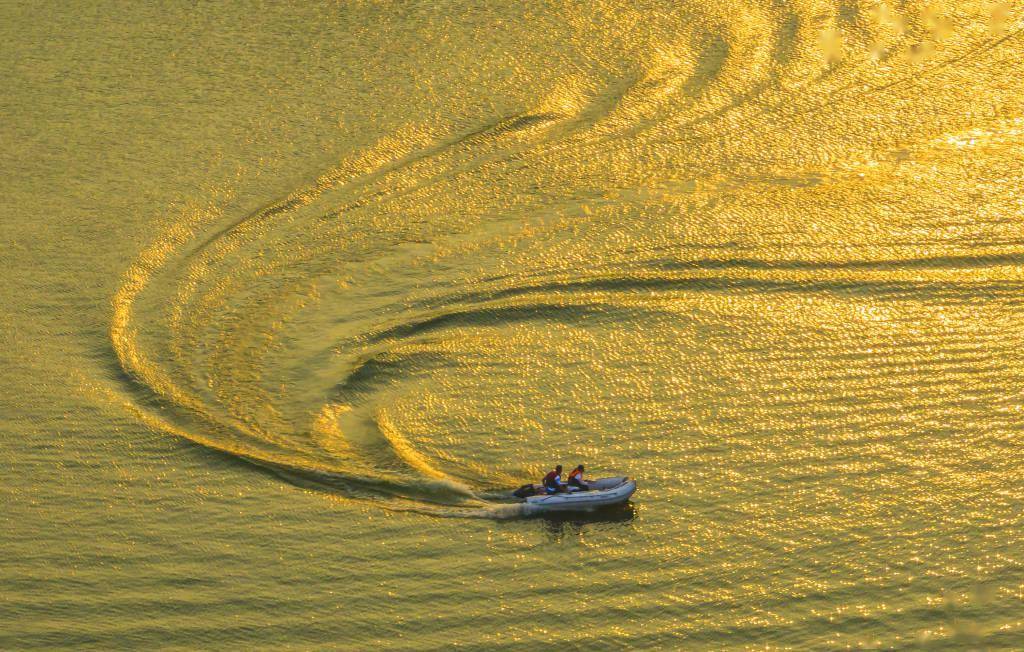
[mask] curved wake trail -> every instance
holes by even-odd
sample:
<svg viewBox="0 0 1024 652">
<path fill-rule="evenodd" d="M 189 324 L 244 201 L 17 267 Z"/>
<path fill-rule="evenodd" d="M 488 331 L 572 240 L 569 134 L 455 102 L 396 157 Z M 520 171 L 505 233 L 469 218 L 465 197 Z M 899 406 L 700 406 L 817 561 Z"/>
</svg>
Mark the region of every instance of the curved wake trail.
<svg viewBox="0 0 1024 652">
<path fill-rule="evenodd" d="M 896 56 L 928 31 L 924 5 L 906 3 L 905 30 L 872 19 L 868 4 L 797 0 L 731 11 L 694 4 L 687 13 L 650 20 L 640 13 L 602 22 L 602 12 L 569 16 L 570 46 L 584 63 L 522 109 L 459 127 L 412 123 L 346 159 L 286 197 L 241 217 L 213 208 L 192 212 L 138 257 L 113 299 L 111 343 L 129 385 L 131 409 L 152 426 L 270 469 L 288 480 L 381 501 L 389 508 L 459 516 L 506 517 L 517 510 L 482 499 L 497 486 L 514 486 L 537 472 L 552 442 L 544 424 L 524 418 L 530 399 L 517 378 L 557 383 L 583 365 L 604 363 L 594 344 L 618 330 L 644 332 L 664 323 L 684 324 L 698 311 L 745 315 L 779 298 L 803 305 L 831 303 L 836 315 L 903 302 L 1017 301 L 1024 275 L 1024 240 L 1011 225 L 976 219 L 952 234 L 943 218 L 974 204 L 943 192 L 968 177 L 997 179 L 999 170 L 1018 163 L 1024 128 L 1006 117 L 978 119 L 950 110 L 981 87 L 994 107 L 1017 101 L 1015 86 L 992 84 L 992 69 L 1014 63 L 1008 49 L 1024 27 L 998 37 L 983 35 L 967 14 L 954 16 L 964 28 L 944 42 L 944 57 L 928 61 Z M 465 415 L 466 388 L 492 380 L 502 388 L 484 398 L 488 412 Z M 845 37 L 846 58 L 822 56 L 821 29 Z M 962 142 L 987 149 L 990 156 L 963 163 Z M 993 190 L 992 210 L 1014 206 L 1016 197 Z M 488 433 L 483 445 L 467 445 L 459 436 L 472 431 Z M 950 82 L 964 66 L 983 69 L 959 85 Z M 481 461 L 475 449 L 503 445 L 503 454 Z"/>
</svg>

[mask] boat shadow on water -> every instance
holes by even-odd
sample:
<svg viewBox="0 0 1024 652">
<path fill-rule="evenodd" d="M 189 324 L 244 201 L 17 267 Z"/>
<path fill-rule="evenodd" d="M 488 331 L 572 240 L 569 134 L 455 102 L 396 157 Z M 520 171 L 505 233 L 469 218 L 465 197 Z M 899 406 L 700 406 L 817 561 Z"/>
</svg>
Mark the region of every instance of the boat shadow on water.
<svg viewBox="0 0 1024 652">
<path fill-rule="evenodd" d="M 601 524 L 612 524 L 622 526 L 629 526 L 637 518 L 639 511 L 632 503 L 626 503 L 589 512 L 560 512 L 537 514 L 530 517 L 541 524 L 548 535 L 556 539 L 560 539 L 567 535 L 581 535 L 588 527 L 597 526 Z"/>
</svg>

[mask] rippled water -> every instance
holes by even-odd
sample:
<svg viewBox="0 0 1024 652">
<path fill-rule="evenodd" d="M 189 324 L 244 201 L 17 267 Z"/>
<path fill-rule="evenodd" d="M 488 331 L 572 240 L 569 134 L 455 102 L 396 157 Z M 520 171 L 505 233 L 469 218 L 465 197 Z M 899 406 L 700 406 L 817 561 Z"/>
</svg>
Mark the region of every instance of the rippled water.
<svg viewBox="0 0 1024 652">
<path fill-rule="evenodd" d="M 1021 430 L 1024 320 L 1024 7 L 1017 4 L 783 0 L 752 3 L 469 3 L 320 6 L 4 6 L 0 11 L 3 192 L 1 456 L 0 647 L 63 646 L 529 648 L 554 640 L 580 647 L 795 648 L 1022 645 Z M 525 519 L 503 493 L 559 462 L 640 480 L 631 508 L 589 518 Z"/>
</svg>

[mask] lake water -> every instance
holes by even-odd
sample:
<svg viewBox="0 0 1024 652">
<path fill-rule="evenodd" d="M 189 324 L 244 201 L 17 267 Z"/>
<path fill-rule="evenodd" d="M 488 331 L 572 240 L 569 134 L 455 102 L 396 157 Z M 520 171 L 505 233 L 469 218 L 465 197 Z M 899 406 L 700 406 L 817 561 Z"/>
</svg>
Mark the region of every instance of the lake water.
<svg viewBox="0 0 1024 652">
<path fill-rule="evenodd" d="M 0 275 L 0 647 L 535 649 L 549 642 L 580 649 L 655 648 L 1024 647 L 1024 347 L 1024 5 L 998 2 L 707 1 L 672 4 L 587 2 L 257 3 L 5 3 L 0 10 Z M 526 519 L 506 493 L 560 463 L 598 476 L 634 475 L 640 487 L 628 508 L 586 517 Z"/>
</svg>

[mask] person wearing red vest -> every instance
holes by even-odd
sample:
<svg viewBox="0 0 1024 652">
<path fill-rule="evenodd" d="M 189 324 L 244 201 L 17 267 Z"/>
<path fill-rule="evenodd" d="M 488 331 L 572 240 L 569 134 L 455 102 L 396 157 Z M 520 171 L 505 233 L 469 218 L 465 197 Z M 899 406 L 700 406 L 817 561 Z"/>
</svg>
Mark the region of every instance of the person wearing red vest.
<svg viewBox="0 0 1024 652">
<path fill-rule="evenodd" d="M 554 470 L 548 473 L 543 479 L 543 483 L 546 493 L 551 494 L 568 491 L 566 485 L 561 482 L 562 465 L 557 465 Z"/>
</svg>

